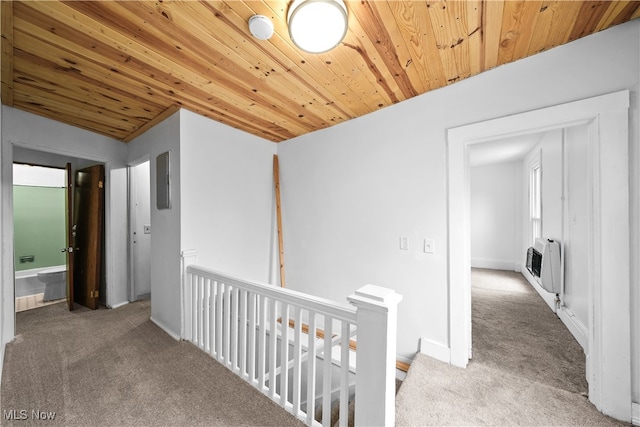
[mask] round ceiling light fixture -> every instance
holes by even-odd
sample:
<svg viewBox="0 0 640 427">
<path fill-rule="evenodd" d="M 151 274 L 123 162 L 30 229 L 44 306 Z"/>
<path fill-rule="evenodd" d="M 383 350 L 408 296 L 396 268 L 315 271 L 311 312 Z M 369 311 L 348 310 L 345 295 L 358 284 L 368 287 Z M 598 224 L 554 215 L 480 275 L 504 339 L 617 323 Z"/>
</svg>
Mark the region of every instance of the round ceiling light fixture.
<svg viewBox="0 0 640 427">
<path fill-rule="evenodd" d="M 270 38 L 273 34 L 274 28 L 273 24 L 271 20 L 265 16 L 261 15 L 255 15 L 250 18 L 248 23 L 251 34 L 256 38 L 262 40 L 266 40 Z"/>
<path fill-rule="evenodd" d="M 342 41 L 346 34 L 348 26 L 348 18 L 346 4 L 341 0 L 294 0 L 289 8 L 287 19 L 290 37 L 296 46 L 309 53 L 321 53 L 326 52 L 334 48 Z"/>
</svg>

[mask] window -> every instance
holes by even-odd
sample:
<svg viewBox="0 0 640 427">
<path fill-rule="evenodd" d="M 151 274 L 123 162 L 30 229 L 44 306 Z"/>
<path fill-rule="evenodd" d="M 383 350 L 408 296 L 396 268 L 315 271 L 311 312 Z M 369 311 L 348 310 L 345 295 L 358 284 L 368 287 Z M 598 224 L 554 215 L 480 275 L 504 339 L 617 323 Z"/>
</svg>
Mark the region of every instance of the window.
<svg viewBox="0 0 640 427">
<path fill-rule="evenodd" d="M 540 155 L 537 155 L 529 164 L 529 208 L 530 212 L 529 216 L 530 220 L 529 234 L 530 238 L 530 245 L 533 246 L 536 238 L 540 238 L 542 235 L 541 197 L 542 189 L 542 177 Z"/>
</svg>

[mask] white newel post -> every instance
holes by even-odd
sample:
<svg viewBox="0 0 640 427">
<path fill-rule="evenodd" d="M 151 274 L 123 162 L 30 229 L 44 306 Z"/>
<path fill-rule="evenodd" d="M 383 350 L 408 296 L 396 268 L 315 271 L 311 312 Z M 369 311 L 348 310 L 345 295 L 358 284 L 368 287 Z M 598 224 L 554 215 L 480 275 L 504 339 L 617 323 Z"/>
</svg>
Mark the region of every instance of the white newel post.
<svg viewBox="0 0 640 427">
<path fill-rule="evenodd" d="M 197 257 L 197 252 L 192 249 L 190 250 L 185 250 L 181 251 L 181 289 L 180 293 L 181 297 L 180 305 L 182 314 L 181 319 L 181 339 L 186 340 L 191 340 L 191 322 L 187 321 L 187 319 L 191 319 L 191 290 L 188 282 L 189 278 L 187 272 L 187 266 L 195 264 Z"/>
<path fill-rule="evenodd" d="M 348 297 L 348 301 L 357 307 L 357 328 L 355 422 L 355 426 L 393 426 L 395 422 L 395 377 L 397 322 L 397 305 L 402 300 L 402 296 L 389 289 L 373 285 L 366 285 Z"/>
</svg>

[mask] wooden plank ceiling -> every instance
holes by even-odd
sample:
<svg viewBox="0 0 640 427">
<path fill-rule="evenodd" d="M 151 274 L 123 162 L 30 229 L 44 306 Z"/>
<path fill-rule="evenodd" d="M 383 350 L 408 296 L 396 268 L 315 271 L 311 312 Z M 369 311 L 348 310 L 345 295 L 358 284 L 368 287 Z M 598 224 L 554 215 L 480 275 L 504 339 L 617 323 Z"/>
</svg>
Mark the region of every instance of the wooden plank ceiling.
<svg viewBox="0 0 640 427">
<path fill-rule="evenodd" d="M 346 121 L 437 88 L 443 87 L 500 65 L 535 54 L 640 16 L 640 1 L 559 1 L 537 0 L 515 1 L 347 1 L 350 28 L 344 41 L 332 51 L 315 56 L 294 48 L 286 27 L 287 0 L 235 1 L 157 1 L 2 1 L 2 103 L 127 142 L 181 107 L 250 133 L 277 142 Z M 275 24 L 275 34 L 269 41 L 260 41 L 250 35 L 247 22 L 254 13 L 268 16 Z"/>
</svg>

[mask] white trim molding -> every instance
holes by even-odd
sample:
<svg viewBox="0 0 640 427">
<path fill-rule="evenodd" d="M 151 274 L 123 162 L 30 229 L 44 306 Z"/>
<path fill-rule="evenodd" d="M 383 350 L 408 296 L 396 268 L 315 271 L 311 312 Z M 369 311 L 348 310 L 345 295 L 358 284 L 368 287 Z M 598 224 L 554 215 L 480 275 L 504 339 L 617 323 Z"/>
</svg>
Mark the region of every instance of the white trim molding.
<svg viewBox="0 0 640 427">
<path fill-rule="evenodd" d="M 629 178 L 629 118 L 630 92 L 626 90 L 610 94 L 459 127 L 448 130 L 448 198 L 449 272 L 449 344 L 452 364 L 465 368 L 471 355 L 470 209 L 469 180 L 469 148 L 473 145 L 498 139 L 539 133 L 582 125 L 587 127 L 589 204 L 588 221 L 589 226 L 588 269 L 589 304 L 587 355 L 587 374 L 589 385 L 589 400 L 604 414 L 627 422 L 631 422 L 631 360 L 630 263 Z"/>
<path fill-rule="evenodd" d="M 544 290 L 536 280 L 526 268 L 522 270 L 522 274 L 545 302 L 554 313 L 557 313 L 556 294 L 551 293 Z"/>
<path fill-rule="evenodd" d="M 564 306 L 560 306 L 557 311 L 557 315 L 577 341 L 586 352 L 588 347 L 588 338 L 589 332 L 587 328 L 583 325 L 575 315 L 568 307 Z"/>
<path fill-rule="evenodd" d="M 436 359 L 447 363 L 451 363 L 451 352 L 449 347 L 444 344 L 436 342 L 426 338 L 422 337 L 420 340 L 420 352 Z"/>
<path fill-rule="evenodd" d="M 175 333 L 169 328 L 161 322 L 157 321 L 153 316 L 151 317 L 150 318 L 151 322 L 153 323 L 161 329 L 176 341 L 180 341 L 181 337 L 177 334 Z"/>
<path fill-rule="evenodd" d="M 631 421 L 633 425 L 638 426 L 640 426 L 640 403 L 633 402 L 632 405 L 632 417 Z"/>
<path fill-rule="evenodd" d="M 471 261 L 471 267 L 476 268 L 489 269 L 509 271 L 519 271 L 518 265 L 516 262 L 508 260 L 496 260 L 477 258 L 472 258 Z"/>
<path fill-rule="evenodd" d="M 116 309 L 127 305 L 131 302 L 127 301 L 123 301 L 125 302 L 121 302 L 112 306 L 109 306 L 110 309 Z"/>
</svg>

